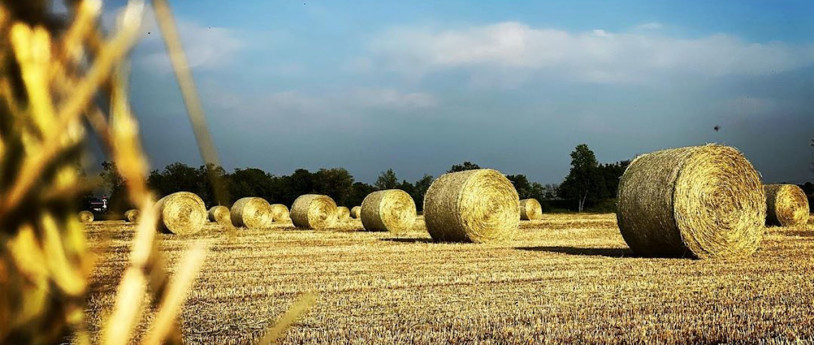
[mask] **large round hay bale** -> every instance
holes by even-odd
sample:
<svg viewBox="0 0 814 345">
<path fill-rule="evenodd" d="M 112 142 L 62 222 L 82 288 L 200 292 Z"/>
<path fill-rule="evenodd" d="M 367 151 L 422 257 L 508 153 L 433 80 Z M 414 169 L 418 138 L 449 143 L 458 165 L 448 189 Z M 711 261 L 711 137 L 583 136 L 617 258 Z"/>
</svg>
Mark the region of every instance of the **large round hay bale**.
<svg viewBox="0 0 814 345">
<path fill-rule="evenodd" d="M 343 206 L 339 206 L 336 210 L 337 221 L 342 222 L 347 222 L 350 218 L 350 211 L 347 207 Z"/>
<path fill-rule="evenodd" d="M 360 219 L 361 215 L 361 206 L 354 206 L 350 211 L 350 216 L 355 219 Z"/>
<path fill-rule="evenodd" d="M 736 257 L 752 254 L 758 247 L 762 238 L 766 209 L 765 197 L 760 177 L 751 164 L 740 152 L 731 147 L 716 145 L 706 145 L 665 150 L 640 156 L 631 163 L 621 178 L 618 195 L 618 224 L 625 241 L 636 254 L 644 256 L 673 257 Z"/>
<path fill-rule="evenodd" d="M 232 206 L 230 214 L 232 223 L 237 227 L 243 227 L 251 229 L 265 229 L 271 227 L 273 220 L 273 215 L 271 205 L 265 199 L 257 197 L 247 197 L 237 200 Z"/>
<path fill-rule="evenodd" d="M 309 229 L 323 229 L 335 225 L 336 221 L 336 204 L 333 199 L 325 195 L 307 194 L 299 197 L 295 200 L 291 208 L 290 216 L 295 227 Z"/>
<path fill-rule="evenodd" d="M 283 204 L 272 204 L 271 206 L 273 222 L 287 222 L 291 220 L 289 210 L 287 206 Z"/>
<path fill-rule="evenodd" d="M 416 206 L 414 201 L 410 195 L 402 190 L 394 189 L 373 192 L 366 196 L 361 205 L 360 215 L 363 226 L 367 231 L 388 231 L 395 234 L 402 234 L 408 232 L 412 227 L 416 218 Z"/>
<path fill-rule="evenodd" d="M 479 169 L 445 174 L 434 181 L 425 194 L 423 210 L 427 229 L 434 241 L 474 242 L 478 243 L 508 240 L 512 238 L 519 225 L 519 197 L 512 183 L 501 172 L 490 169 Z"/>
<path fill-rule="evenodd" d="M 764 186 L 766 196 L 767 212 L 766 225 L 789 226 L 801 225 L 807 223 L 809 216 L 809 205 L 807 197 L 805 193 L 799 186 L 791 184 L 772 184 Z"/>
<path fill-rule="evenodd" d="M 166 196 L 159 200 L 155 205 L 155 209 L 159 218 L 158 221 L 159 227 L 162 231 L 179 235 L 192 234 L 196 233 L 202 229 L 207 217 L 207 212 L 203 200 L 194 193 L 186 192 L 177 192 Z"/>
<path fill-rule="evenodd" d="M 78 213 L 78 215 L 80 222 L 85 223 L 90 223 L 94 221 L 94 215 L 93 213 L 89 211 L 83 210 Z"/>
<path fill-rule="evenodd" d="M 521 220 L 534 220 L 542 218 L 542 208 L 540 203 L 534 198 L 520 200 L 520 216 Z"/>
<path fill-rule="evenodd" d="M 208 210 L 208 219 L 210 222 L 214 222 L 219 224 L 223 224 L 231 222 L 231 212 L 229 208 L 225 206 L 221 205 L 217 205 L 212 207 Z"/>
<path fill-rule="evenodd" d="M 140 216 L 140 211 L 136 209 L 130 209 L 124 213 L 124 217 L 127 222 L 129 222 L 134 223 L 138 221 Z"/>
</svg>

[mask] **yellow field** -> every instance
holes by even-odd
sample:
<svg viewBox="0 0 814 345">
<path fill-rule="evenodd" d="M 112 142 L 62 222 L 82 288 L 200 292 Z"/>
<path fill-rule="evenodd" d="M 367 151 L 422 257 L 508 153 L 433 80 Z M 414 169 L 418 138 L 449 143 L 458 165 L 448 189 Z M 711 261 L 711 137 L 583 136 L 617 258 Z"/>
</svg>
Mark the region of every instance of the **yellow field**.
<svg viewBox="0 0 814 345">
<path fill-rule="evenodd" d="M 188 237 L 162 235 L 165 255 L 171 268 L 192 239 L 210 238 L 216 241 L 182 313 L 182 327 L 186 343 L 205 344 L 248 344 L 256 342 L 302 291 L 318 292 L 317 304 L 285 334 L 284 343 L 496 343 L 757 343 L 811 343 L 814 339 L 814 227 L 768 230 L 759 253 L 745 260 L 648 259 L 631 257 L 616 225 L 614 215 L 546 215 L 542 221 L 521 222 L 522 233 L 512 242 L 496 245 L 431 243 L 421 221 L 411 235 L 395 238 L 387 233 L 360 233 L 361 222 L 355 221 L 333 231 L 298 231 L 289 225 L 266 231 L 242 231 L 230 240 L 217 225 L 209 225 L 204 232 Z M 95 323 L 110 309 L 116 285 L 125 266 L 134 226 L 121 222 L 97 222 L 87 228 L 91 243 L 101 255 L 89 300 L 90 320 Z"/>
</svg>

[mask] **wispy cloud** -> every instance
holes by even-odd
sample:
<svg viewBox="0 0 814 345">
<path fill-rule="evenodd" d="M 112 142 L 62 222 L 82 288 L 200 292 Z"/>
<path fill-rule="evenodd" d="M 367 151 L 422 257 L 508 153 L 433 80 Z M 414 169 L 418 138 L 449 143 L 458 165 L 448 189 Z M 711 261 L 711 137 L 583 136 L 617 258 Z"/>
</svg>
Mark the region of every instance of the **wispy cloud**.
<svg viewBox="0 0 814 345">
<path fill-rule="evenodd" d="M 764 43 L 749 43 L 732 36 L 720 34 L 697 38 L 678 38 L 658 34 L 652 30 L 662 27 L 659 23 L 642 24 L 639 29 L 650 28 L 650 33 L 639 30 L 617 33 L 597 29 L 587 32 L 572 32 L 554 29 L 536 28 L 517 22 L 503 22 L 490 25 L 444 30 L 432 30 L 416 27 L 392 29 L 380 34 L 369 43 L 369 51 L 373 62 L 378 66 L 413 78 L 451 69 L 466 70 L 476 79 L 483 79 L 483 75 L 508 75 L 514 78 L 527 79 L 535 76 L 591 83 L 642 83 L 664 77 L 714 77 L 734 75 L 764 75 L 796 69 L 814 63 L 814 47 L 776 42 Z"/>
</svg>

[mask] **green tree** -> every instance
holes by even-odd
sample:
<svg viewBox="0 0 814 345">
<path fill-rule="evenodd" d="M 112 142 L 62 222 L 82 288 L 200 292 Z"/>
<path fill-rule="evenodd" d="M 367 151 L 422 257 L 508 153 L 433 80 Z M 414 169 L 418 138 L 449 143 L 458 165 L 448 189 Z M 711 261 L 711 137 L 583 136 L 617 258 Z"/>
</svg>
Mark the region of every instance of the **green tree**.
<svg viewBox="0 0 814 345">
<path fill-rule="evenodd" d="M 559 190 L 561 197 L 578 201 L 578 211 L 582 212 L 589 197 L 596 199 L 599 193 L 604 193 L 604 180 L 598 173 L 598 162 L 593 151 L 590 150 L 586 144 L 579 144 L 570 155 L 572 159 L 570 172 L 561 185 Z"/>
<path fill-rule="evenodd" d="M 365 183 L 361 182 L 354 182 L 351 188 L 351 191 L 346 203 L 347 207 L 360 206 L 365 197 L 372 192 L 377 191 L 375 187 Z"/>
<path fill-rule="evenodd" d="M 126 182 L 121 175 L 120 175 L 114 162 L 104 161 L 102 164 L 103 171 L 99 174 L 107 191 L 108 198 L 109 210 L 120 211 L 131 206 L 129 201 L 127 199 Z"/>
<path fill-rule="evenodd" d="M 331 197 L 340 205 L 345 205 L 349 200 L 354 179 L 346 169 L 342 168 L 334 168 L 330 169 L 321 169 L 316 173 L 314 175 L 314 187 L 317 193 L 324 194 Z"/>
<path fill-rule="evenodd" d="M 425 174 L 422 178 L 416 181 L 413 186 L 413 191 L 411 194 L 416 204 L 417 209 L 419 212 L 423 211 L 423 203 L 424 197 L 426 193 L 433 181 L 433 176 Z"/>
<path fill-rule="evenodd" d="M 377 180 L 374 185 L 378 190 L 393 189 L 398 187 L 398 179 L 395 173 L 392 169 L 387 169 L 389 170 L 383 172 L 378 176 Z"/>
<path fill-rule="evenodd" d="M 507 175 L 506 177 L 511 181 L 519 195 L 520 199 L 525 199 L 534 197 L 532 192 L 532 186 L 525 175 L 519 174 L 517 175 Z"/>
<path fill-rule="evenodd" d="M 474 163 L 467 161 L 466 161 L 461 164 L 455 164 L 446 172 L 450 173 L 463 171 L 470 170 L 480 169 L 480 166 Z"/>
<path fill-rule="evenodd" d="M 273 201 L 275 197 L 272 190 L 273 180 L 273 176 L 260 169 L 254 168 L 248 168 L 242 169 L 236 168 L 234 172 L 228 175 L 229 187 L 229 193 L 232 199 L 232 203 L 241 198 L 248 197 L 259 197 Z"/>
</svg>

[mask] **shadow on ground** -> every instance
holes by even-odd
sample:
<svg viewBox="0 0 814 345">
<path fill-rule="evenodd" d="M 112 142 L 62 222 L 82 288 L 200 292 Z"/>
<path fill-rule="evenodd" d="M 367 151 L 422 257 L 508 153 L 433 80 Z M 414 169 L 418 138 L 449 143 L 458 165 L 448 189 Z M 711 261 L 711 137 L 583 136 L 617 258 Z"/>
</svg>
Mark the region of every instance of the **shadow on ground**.
<svg viewBox="0 0 814 345">
<path fill-rule="evenodd" d="M 541 246 L 537 247 L 519 247 L 515 249 L 531 251 L 542 251 L 556 253 L 562 253 L 571 255 L 592 256 L 619 257 L 630 257 L 634 256 L 631 250 L 627 248 L 584 248 L 565 246 Z"/>
<path fill-rule="evenodd" d="M 407 243 L 428 243 L 432 242 L 432 239 L 422 238 L 383 238 L 382 241 L 396 242 Z"/>
<path fill-rule="evenodd" d="M 786 236 L 791 236 L 810 237 L 814 237 L 814 231 L 783 231 L 779 233 Z"/>
</svg>

